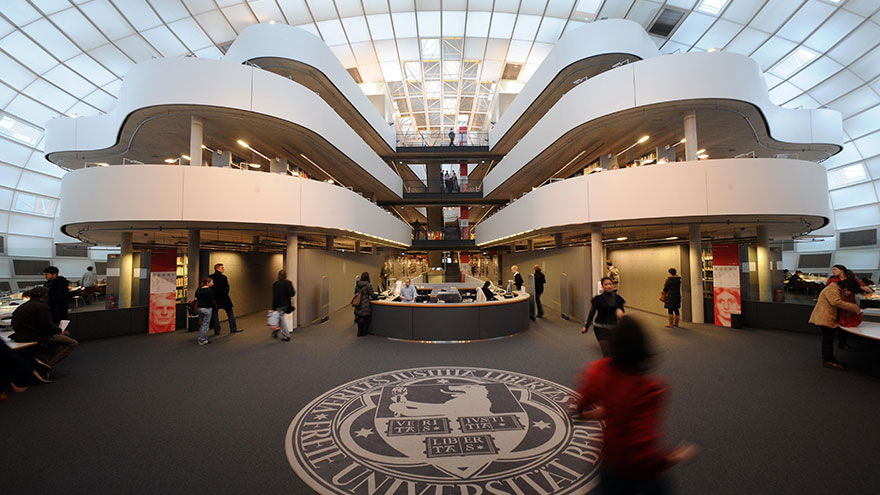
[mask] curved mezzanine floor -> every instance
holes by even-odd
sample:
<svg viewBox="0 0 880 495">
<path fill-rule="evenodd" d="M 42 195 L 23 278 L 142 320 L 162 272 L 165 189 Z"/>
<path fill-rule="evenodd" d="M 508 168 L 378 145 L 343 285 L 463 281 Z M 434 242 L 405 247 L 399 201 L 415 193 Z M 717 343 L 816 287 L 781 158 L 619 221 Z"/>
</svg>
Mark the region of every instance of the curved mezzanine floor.
<svg viewBox="0 0 880 495">
<path fill-rule="evenodd" d="M 267 335 L 263 314 L 239 318 L 245 333 L 218 337 L 207 347 L 196 346 L 193 334 L 142 335 L 86 342 L 58 367 L 53 384 L 29 389 L 1 404 L 0 434 L 12 449 L 3 449 L 4 493 L 64 492 L 69 493 L 240 493 L 258 490 L 264 493 L 314 493 L 291 470 L 284 453 L 285 430 L 297 412 L 313 398 L 338 385 L 373 373 L 428 365 L 479 366 L 525 373 L 570 386 L 583 363 L 598 358 L 599 350 L 593 335 L 581 335 L 579 323 L 562 321 L 554 311 L 515 337 L 469 344 L 431 345 L 392 341 L 374 337 L 356 338 L 348 309 L 334 313 L 328 323 L 296 329 L 291 343 L 274 342 Z M 675 482 L 682 495 L 761 493 L 868 493 L 880 483 L 879 473 L 859 468 L 880 454 L 880 432 L 860 420 L 873 417 L 880 404 L 876 386 L 880 373 L 878 342 L 850 338 L 855 351 L 837 354 L 851 369 L 845 373 L 821 368 L 818 335 L 754 329 L 737 330 L 685 323 L 682 329 L 662 329 L 663 317 L 634 311 L 646 324 L 660 352 L 658 370 L 672 388 L 667 414 L 666 445 L 685 439 L 698 443 L 704 451 L 694 464 L 674 470 Z"/>
</svg>

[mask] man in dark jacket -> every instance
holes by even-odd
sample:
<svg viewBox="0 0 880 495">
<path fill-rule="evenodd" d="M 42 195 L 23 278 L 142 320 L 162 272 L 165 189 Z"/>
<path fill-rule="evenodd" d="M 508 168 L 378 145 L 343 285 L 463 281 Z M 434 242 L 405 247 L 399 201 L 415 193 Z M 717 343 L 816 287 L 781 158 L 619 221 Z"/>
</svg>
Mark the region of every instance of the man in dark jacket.
<svg viewBox="0 0 880 495">
<path fill-rule="evenodd" d="M 543 292 L 546 279 L 539 265 L 534 265 L 534 272 L 535 298 L 537 309 L 537 317 L 539 318 L 543 317 L 544 313 L 543 307 L 540 299 Z"/>
<path fill-rule="evenodd" d="M 12 317 L 12 326 L 15 333 L 15 339 L 21 342 L 36 341 L 48 346 L 45 352 L 35 358 L 37 363 L 47 368 L 51 368 L 68 356 L 79 343 L 75 340 L 69 337 L 69 333 L 60 329 L 53 323 L 49 307 L 43 301 L 47 299 L 48 291 L 45 287 L 36 287 L 25 293 L 29 300 L 14 311 Z"/>
<path fill-rule="evenodd" d="M 212 318 L 211 325 L 215 331 L 215 335 L 220 335 L 221 329 L 219 319 L 219 309 L 225 310 L 227 315 L 231 333 L 241 332 L 243 330 L 238 328 L 233 310 L 233 304 L 229 295 L 230 288 L 227 277 L 224 275 L 225 267 L 221 262 L 214 265 L 214 273 L 208 276 L 214 281 L 212 290 L 217 308 L 212 314 Z"/>
<path fill-rule="evenodd" d="M 69 285 L 69 281 L 64 277 L 59 274 L 59 268 L 52 266 L 48 266 L 42 271 L 47 282 L 43 285 L 48 291 L 48 296 L 45 302 L 50 309 L 52 320 L 56 324 L 63 320 L 68 320 Z"/>
<path fill-rule="evenodd" d="M 514 276 L 514 280 L 515 290 L 520 291 L 524 283 L 523 277 L 519 272 L 517 265 L 512 265 L 511 270 Z"/>
</svg>

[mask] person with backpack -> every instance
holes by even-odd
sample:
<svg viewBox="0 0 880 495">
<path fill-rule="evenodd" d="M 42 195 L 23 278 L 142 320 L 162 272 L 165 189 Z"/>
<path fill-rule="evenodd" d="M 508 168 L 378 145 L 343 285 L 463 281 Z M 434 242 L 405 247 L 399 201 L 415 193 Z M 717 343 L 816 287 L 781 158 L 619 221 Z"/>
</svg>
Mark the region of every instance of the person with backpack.
<svg viewBox="0 0 880 495">
<path fill-rule="evenodd" d="M 198 345 L 205 345 L 211 342 L 207 339 L 207 333 L 212 319 L 212 315 L 216 306 L 214 296 L 212 289 L 214 282 L 209 276 L 202 279 L 200 288 L 196 291 L 195 298 L 195 302 L 199 318 L 199 328 Z"/>
<path fill-rule="evenodd" d="M 281 341 L 290 341 L 290 329 L 286 321 L 285 315 L 293 312 L 294 308 L 291 299 L 296 292 L 291 281 L 287 279 L 287 273 L 285 269 L 278 272 L 278 280 L 273 283 L 272 290 L 273 297 L 272 302 L 272 307 L 277 316 L 278 322 L 282 335 Z M 272 338 L 277 338 L 278 332 L 278 328 L 272 330 Z"/>
<path fill-rule="evenodd" d="M 355 312 L 358 329 L 357 337 L 367 335 L 371 317 L 371 301 L 378 298 L 370 282 L 369 272 L 364 271 L 356 283 L 355 291 L 355 297 L 352 301 L 352 304 L 355 308 Z"/>
<path fill-rule="evenodd" d="M 678 327 L 680 320 L 681 294 L 681 277 L 677 275 L 677 270 L 671 267 L 668 271 L 668 276 L 661 291 L 662 295 L 661 299 L 668 312 L 668 323 L 664 326 L 667 328 Z"/>
</svg>

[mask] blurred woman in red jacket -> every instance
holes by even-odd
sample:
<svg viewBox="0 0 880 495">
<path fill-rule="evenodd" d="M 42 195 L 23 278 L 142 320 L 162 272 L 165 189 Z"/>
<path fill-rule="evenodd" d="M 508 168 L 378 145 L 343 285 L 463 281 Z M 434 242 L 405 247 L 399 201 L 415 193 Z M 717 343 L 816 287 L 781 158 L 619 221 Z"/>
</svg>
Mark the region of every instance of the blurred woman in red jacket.
<svg viewBox="0 0 880 495">
<path fill-rule="evenodd" d="M 662 476 L 665 471 L 677 463 L 692 460 L 698 453 L 699 448 L 685 442 L 670 450 L 660 445 L 661 431 L 661 415 L 667 393 L 665 384 L 662 379 L 647 374 L 652 356 L 646 335 L 636 320 L 628 316 L 622 318 L 611 340 L 611 356 L 590 364 L 581 375 L 580 399 L 576 413 L 583 418 L 593 420 L 605 419 L 602 477 L 599 494 L 659 494 L 668 493 Z"/>
</svg>

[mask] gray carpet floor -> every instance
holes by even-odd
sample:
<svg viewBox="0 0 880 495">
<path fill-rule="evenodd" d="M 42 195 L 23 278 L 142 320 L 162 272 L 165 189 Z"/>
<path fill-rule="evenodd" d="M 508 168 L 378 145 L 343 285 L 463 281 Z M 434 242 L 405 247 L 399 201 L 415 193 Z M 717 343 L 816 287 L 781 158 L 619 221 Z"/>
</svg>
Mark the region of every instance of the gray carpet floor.
<svg viewBox="0 0 880 495">
<path fill-rule="evenodd" d="M 334 387 L 366 375 L 392 370 L 435 365 L 472 366 L 522 372 L 572 387 L 582 365 L 600 356 L 594 334 L 580 335 L 580 325 L 550 313 L 523 334 L 498 340 L 465 344 L 419 344 L 372 337 L 357 338 L 348 310 L 335 313 L 329 322 L 295 330 L 292 343 L 270 340 L 262 314 L 239 318 L 245 333 L 216 337 L 209 346 L 195 346 L 195 335 L 182 332 L 155 336 L 143 335 L 86 342 L 55 370 L 54 383 L 14 394 L 0 406 L 0 491 L 5 495 L 36 493 L 257 493 L 282 494 L 312 493 L 290 468 L 284 450 L 285 433 L 294 416 L 306 403 Z M 821 367 L 818 335 L 754 329 L 736 330 L 688 324 L 679 329 L 663 329 L 664 317 L 634 312 L 648 327 L 659 352 L 657 370 L 670 384 L 666 444 L 688 439 L 702 446 L 702 455 L 692 464 L 673 469 L 674 485 L 681 494 L 874 494 L 880 486 L 880 342 L 850 338 L 854 351 L 838 351 L 838 358 L 850 365 L 850 372 L 838 372 Z"/>
</svg>

